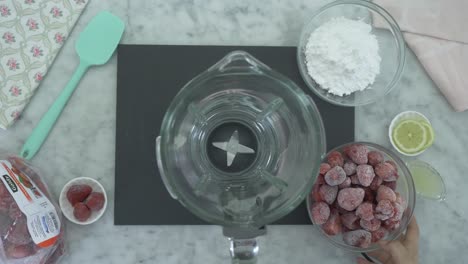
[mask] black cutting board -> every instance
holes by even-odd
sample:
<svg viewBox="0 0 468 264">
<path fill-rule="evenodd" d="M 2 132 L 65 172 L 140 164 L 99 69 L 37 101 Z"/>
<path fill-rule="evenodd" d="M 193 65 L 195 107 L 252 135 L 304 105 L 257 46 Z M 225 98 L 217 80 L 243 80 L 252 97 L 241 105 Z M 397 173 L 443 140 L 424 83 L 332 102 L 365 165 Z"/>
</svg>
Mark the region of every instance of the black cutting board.
<svg viewBox="0 0 468 264">
<path fill-rule="evenodd" d="M 177 93 L 186 83 L 221 59 L 229 52 L 235 50 L 244 50 L 272 68 L 290 78 L 312 97 L 320 110 L 325 125 L 328 149 L 354 140 L 354 109 L 335 106 L 321 100 L 310 92 L 300 76 L 296 61 L 296 47 L 213 46 L 119 45 L 118 50 L 116 150 L 115 193 L 115 216 L 114 221 L 116 225 L 191 225 L 208 224 L 192 214 L 169 195 L 164 186 L 157 169 L 155 151 L 155 140 L 159 133 L 161 123 L 166 110 Z M 275 223 L 291 225 L 298 224 L 310 224 L 304 203 L 288 215 Z"/>
</svg>

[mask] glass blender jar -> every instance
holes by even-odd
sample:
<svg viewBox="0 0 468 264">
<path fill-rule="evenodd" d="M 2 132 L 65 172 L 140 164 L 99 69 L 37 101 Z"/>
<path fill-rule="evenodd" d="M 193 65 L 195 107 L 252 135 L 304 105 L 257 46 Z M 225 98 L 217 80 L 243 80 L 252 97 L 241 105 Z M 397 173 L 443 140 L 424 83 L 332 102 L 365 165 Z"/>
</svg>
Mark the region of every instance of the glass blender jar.
<svg viewBox="0 0 468 264">
<path fill-rule="evenodd" d="M 164 183 L 170 194 L 194 214 L 208 222 L 223 226 L 223 233 L 231 240 L 231 254 L 234 263 L 255 263 L 258 252 L 256 237 L 266 233 L 265 226 L 289 213 L 304 200 L 318 174 L 320 162 L 326 152 L 324 127 L 316 105 L 295 83 L 270 68 L 246 52 L 234 51 L 192 80 L 176 95 L 165 115 L 156 146 L 158 167 Z"/>
</svg>

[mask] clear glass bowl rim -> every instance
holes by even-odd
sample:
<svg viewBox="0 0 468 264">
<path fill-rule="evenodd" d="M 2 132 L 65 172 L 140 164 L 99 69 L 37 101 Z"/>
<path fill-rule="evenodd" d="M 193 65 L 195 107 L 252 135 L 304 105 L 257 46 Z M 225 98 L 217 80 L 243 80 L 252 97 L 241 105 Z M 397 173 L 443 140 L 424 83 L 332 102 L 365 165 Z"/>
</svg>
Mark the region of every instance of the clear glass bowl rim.
<svg viewBox="0 0 468 264">
<path fill-rule="evenodd" d="M 446 200 L 447 196 L 447 191 L 445 182 L 440 174 L 433 166 L 426 162 L 419 159 L 417 159 L 406 162 L 407 167 L 411 170 L 411 166 L 419 166 L 424 167 L 432 172 L 440 181 L 441 186 L 441 190 L 440 197 L 438 198 L 431 197 L 418 192 L 416 188 L 416 191 L 417 195 L 421 196 L 422 198 L 441 202 Z"/>
</svg>

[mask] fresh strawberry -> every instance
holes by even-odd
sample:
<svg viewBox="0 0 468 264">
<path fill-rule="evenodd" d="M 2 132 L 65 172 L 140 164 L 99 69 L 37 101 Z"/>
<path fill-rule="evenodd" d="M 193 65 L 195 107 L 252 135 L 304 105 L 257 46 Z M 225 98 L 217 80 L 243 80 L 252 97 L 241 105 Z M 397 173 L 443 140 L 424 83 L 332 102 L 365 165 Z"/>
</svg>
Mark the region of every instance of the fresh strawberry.
<svg viewBox="0 0 468 264">
<path fill-rule="evenodd" d="M 92 188 L 88 185 L 73 185 L 75 186 L 71 186 L 67 193 L 67 198 L 70 203 L 71 203 L 73 207 L 74 205 L 80 202 L 84 202 L 88 196 L 89 196 L 92 191 Z"/>
<path fill-rule="evenodd" d="M 87 199 L 85 203 L 90 209 L 94 211 L 98 211 L 102 209 L 104 205 L 105 201 L 105 198 L 103 193 L 99 192 L 92 192 Z"/>
</svg>

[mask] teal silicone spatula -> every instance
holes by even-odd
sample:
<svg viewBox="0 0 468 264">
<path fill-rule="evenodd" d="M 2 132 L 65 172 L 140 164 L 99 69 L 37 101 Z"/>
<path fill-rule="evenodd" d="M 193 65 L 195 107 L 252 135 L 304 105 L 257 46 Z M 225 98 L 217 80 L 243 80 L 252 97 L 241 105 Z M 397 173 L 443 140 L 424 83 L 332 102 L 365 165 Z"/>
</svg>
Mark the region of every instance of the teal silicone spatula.
<svg viewBox="0 0 468 264">
<path fill-rule="evenodd" d="M 91 20 L 84 30 L 79 36 L 76 46 L 76 51 L 80 58 L 80 62 L 78 67 L 71 79 L 53 104 L 42 118 L 25 143 L 19 155 L 26 159 L 31 159 L 38 151 L 48 135 L 77 86 L 80 80 L 90 66 L 105 64 L 110 58 L 114 52 L 122 36 L 125 26 L 123 21 L 114 15 L 108 12 L 101 12 Z"/>
</svg>

